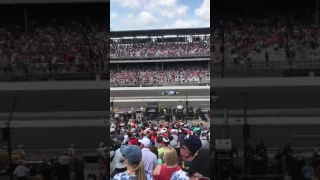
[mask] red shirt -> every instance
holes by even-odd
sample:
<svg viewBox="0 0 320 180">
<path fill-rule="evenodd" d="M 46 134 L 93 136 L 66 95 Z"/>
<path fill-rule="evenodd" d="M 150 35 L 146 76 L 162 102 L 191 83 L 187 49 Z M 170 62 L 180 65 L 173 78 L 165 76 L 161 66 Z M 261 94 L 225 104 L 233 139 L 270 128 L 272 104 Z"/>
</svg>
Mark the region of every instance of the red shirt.
<svg viewBox="0 0 320 180">
<path fill-rule="evenodd" d="M 155 180 L 170 180 L 173 173 L 180 170 L 181 169 L 180 166 L 177 166 L 173 168 L 169 168 L 163 165 L 161 165 L 161 169 L 159 175 L 153 175 L 154 179 Z"/>
</svg>

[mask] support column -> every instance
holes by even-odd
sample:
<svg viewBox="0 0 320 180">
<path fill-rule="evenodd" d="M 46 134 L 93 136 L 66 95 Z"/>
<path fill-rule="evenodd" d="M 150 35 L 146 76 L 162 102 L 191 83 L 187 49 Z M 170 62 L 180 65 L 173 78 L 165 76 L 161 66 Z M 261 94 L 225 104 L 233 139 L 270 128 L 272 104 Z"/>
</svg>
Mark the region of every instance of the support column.
<svg viewBox="0 0 320 180">
<path fill-rule="evenodd" d="M 25 24 L 24 22 L 25 26 L 25 31 L 28 32 L 28 14 L 26 5 L 24 5 L 24 18 Z"/>
<path fill-rule="evenodd" d="M 164 69 L 164 62 L 160 62 L 162 63 L 162 72 Z"/>
<path fill-rule="evenodd" d="M 320 23 L 319 21 L 320 17 L 319 18 L 320 15 L 319 10 L 320 6 L 319 3 L 320 5 L 320 0 L 316 0 L 315 5 L 315 9 L 316 7 L 315 12 L 316 12 L 315 15 L 316 16 L 315 19 L 315 24 L 319 25 Z"/>
</svg>

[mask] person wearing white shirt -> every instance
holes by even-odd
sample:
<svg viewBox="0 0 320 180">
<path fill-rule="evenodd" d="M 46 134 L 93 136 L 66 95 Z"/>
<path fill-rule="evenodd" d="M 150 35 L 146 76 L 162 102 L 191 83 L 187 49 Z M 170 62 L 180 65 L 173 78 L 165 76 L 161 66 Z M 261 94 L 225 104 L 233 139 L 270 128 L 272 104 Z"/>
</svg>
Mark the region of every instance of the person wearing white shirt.
<svg viewBox="0 0 320 180">
<path fill-rule="evenodd" d="M 24 161 L 20 161 L 19 164 L 15 169 L 13 173 L 13 174 L 17 176 L 18 180 L 26 180 L 27 174 L 28 176 L 29 169 L 27 169 L 24 165 Z"/>
<path fill-rule="evenodd" d="M 141 150 L 142 154 L 142 161 L 144 162 L 145 170 L 147 170 L 152 172 L 155 168 L 157 166 L 157 162 L 158 160 L 156 155 L 150 151 L 149 147 L 151 143 L 149 139 L 145 137 L 137 141 L 139 142 L 139 146 Z"/>
</svg>

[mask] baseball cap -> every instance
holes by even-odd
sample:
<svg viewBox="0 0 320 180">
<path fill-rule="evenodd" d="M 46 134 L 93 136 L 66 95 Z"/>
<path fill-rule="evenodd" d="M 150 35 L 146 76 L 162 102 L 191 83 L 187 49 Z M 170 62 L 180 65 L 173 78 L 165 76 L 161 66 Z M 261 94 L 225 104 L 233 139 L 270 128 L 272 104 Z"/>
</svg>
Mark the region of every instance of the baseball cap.
<svg viewBox="0 0 320 180">
<path fill-rule="evenodd" d="M 138 140 L 138 142 L 143 144 L 145 148 L 146 147 L 149 147 L 151 143 L 150 141 L 151 140 L 145 137 L 143 138 Z"/>
<path fill-rule="evenodd" d="M 210 151 L 205 149 L 200 149 L 200 150 L 196 152 L 194 158 L 191 163 L 191 165 L 188 172 L 189 172 L 189 174 L 199 173 L 200 174 L 204 177 L 210 177 L 210 158 L 207 157 L 210 157 Z"/>
<path fill-rule="evenodd" d="M 122 155 L 120 151 L 120 149 L 116 151 L 115 154 L 113 161 L 114 162 L 115 162 L 114 166 L 116 167 L 114 168 L 122 169 L 126 167 L 126 165 L 122 156 Z"/>
<path fill-rule="evenodd" d="M 178 142 L 176 140 L 172 140 L 170 143 L 170 147 L 175 148 L 179 148 L 180 147 Z"/>
<path fill-rule="evenodd" d="M 139 163 L 142 157 L 142 153 L 139 147 L 134 145 L 121 145 L 120 150 L 121 154 L 127 158 L 129 162 L 134 163 Z"/>
<path fill-rule="evenodd" d="M 202 147 L 202 143 L 200 139 L 197 136 L 193 135 L 188 135 L 183 138 L 185 139 L 181 139 L 180 145 L 185 145 L 189 150 L 191 152 L 194 154 Z"/>
</svg>

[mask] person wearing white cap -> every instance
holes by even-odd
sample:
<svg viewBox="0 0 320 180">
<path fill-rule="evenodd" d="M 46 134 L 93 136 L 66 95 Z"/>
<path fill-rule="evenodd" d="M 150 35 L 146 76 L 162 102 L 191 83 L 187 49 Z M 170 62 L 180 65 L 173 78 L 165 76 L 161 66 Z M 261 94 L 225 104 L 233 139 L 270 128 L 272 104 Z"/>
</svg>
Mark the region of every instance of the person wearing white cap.
<svg viewBox="0 0 320 180">
<path fill-rule="evenodd" d="M 150 151 L 149 147 L 151 143 L 150 139 L 149 139 L 145 137 L 139 140 L 138 141 L 139 146 L 142 152 L 142 161 L 144 162 L 145 170 L 151 171 L 152 172 L 155 168 L 157 165 L 157 157 L 154 153 Z"/>
<path fill-rule="evenodd" d="M 178 130 L 176 129 L 171 129 L 170 133 L 171 131 L 171 134 L 172 138 L 173 136 L 173 140 L 178 141 L 178 138 L 177 133 L 178 135 Z"/>
<path fill-rule="evenodd" d="M 208 149 L 209 150 L 210 149 L 210 145 L 208 140 L 203 139 L 202 141 L 201 139 L 202 145 L 202 149 Z"/>
</svg>

